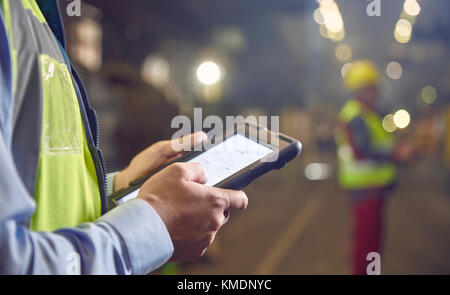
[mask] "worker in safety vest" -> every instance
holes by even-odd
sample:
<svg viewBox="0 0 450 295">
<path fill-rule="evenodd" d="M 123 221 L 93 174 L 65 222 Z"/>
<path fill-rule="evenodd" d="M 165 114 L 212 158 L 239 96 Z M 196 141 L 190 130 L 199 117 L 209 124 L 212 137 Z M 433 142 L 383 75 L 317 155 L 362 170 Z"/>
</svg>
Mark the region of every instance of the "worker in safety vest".
<svg viewBox="0 0 450 295">
<path fill-rule="evenodd" d="M 137 155 L 123 171 L 106 175 L 98 140 L 98 130 L 95 112 L 91 108 L 83 85 L 67 57 L 59 4 L 57 0 L 0 0 L 0 223 L 0 274 L 142 274 L 150 272 L 170 259 L 174 261 L 199 258 L 212 242 L 218 229 L 226 222 L 229 210 L 246 208 L 247 198 L 243 192 L 214 188 L 201 185 L 207 181 L 200 164 L 190 163 L 174 164 L 155 174 L 143 185 L 137 198 L 113 209 L 109 205 L 107 196 L 113 192 L 127 187 L 132 181 L 147 175 L 165 163 L 177 157 L 188 147 L 206 140 L 206 135 L 201 132 L 178 139 L 156 143 Z"/>
<path fill-rule="evenodd" d="M 396 182 L 397 176 L 397 169 L 394 162 L 398 156 L 405 157 L 409 154 L 408 148 L 394 149 L 394 136 L 383 129 L 381 117 L 375 112 L 375 104 L 378 98 L 377 87 L 379 80 L 379 73 L 376 67 L 372 62 L 366 60 L 354 61 L 344 78 L 345 85 L 354 97 L 347 101 L 341 110 L 338 117 L 339 123 L 335 137 L 336 137 L 338 164 L 338 181 L 341 187 L 350 193 L 352 202 L 353 226 L 353 274 L 366 274 L 368 262 L 367 255 L 371 252 L 380 253 L 381 247 L 383 202 L 386 195 Z"/>
</svg>

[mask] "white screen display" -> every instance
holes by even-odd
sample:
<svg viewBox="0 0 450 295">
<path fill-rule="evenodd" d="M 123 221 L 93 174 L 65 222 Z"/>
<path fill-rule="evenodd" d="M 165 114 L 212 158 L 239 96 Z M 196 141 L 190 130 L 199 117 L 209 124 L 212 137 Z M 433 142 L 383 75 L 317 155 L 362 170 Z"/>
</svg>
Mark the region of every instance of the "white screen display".
<svg viewBox="0 0 450 295">
<path fill-rule="evenodd" d="M 209 186 L 213 186 L 223 180 L 234 174 L 249 165 L 262 158 L 272 152 L 273 150 L 252 140 L 242 135 L 238 134 L 229 138 L 223 142 L 202 153 L 198 156 L 188 161 L 200 163 L 205 171 L 207 181 L 205 185 Z"/>
<path fill-rule="evenodd" d="M 187 162 L 195 162 L 200 163 L 205 171 L 207 181 L 205 185 L 212 186 L 229 177 L 251 164 L 271 153 L 273 150 L 250 139 L 240 134 L 237 134 L 216 145 Z M 139 189 L 118 200 L 118 203 L 121 204 L 138 196 Z"/>
</svg>

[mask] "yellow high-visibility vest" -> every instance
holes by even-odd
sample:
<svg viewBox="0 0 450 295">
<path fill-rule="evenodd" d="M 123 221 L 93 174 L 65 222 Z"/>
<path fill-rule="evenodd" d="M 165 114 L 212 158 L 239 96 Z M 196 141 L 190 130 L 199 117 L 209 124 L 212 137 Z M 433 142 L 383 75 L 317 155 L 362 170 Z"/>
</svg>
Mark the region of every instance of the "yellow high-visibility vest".
<svg viewBox="0 0 450 295">
<path fill-rule="evenodd" d="M 357 159 L 355 152 L 351 145 L 346 131 L 344 126 L 358 116 L 362 118 L 369 132 L 371 145 L 374 150 L 392 151 L 394 143 L 394 139 L 392 135 L 385 131 L 382 126 L 382 120 L 377 114 L 357 101 L 352 99 L 347 102 L 339 113 L 339 117 L 340 125 L 336 133 L 336 137 L 338 164 L 338 181 L 342 188 L 351 190 L 375 188 L 388 186 L 394 182 L 397 174 L 396 167 L 392 162 L 381 162 L 370 159 Z"/>
<path fill-rule="evenodd" d="M 101 214 L 101 195 L 96 166 L 85 134 L 86 130 L 83 121 L 86 115 L 82 113 L 72 77 L 59 44 L 35 0 L 0 0 L 2 6 L 9 37 L 12 55 L 14 78 L 14 120 L 17 127 L 13 133 L 20 133 L 20 141 L 25 143 L 21 146 L 16 143 L 17 150 L 21 149 L 21 153 L 16 153 L 16 164 L 25 168 L 21 176 L 28 189 L 35 199 L 37 208 L 30 222 L 31 229 L 38 231 L 51 231 L 64 227 L 74 227 L 84 222 L 96 220 Z M 28 165 L 32 167 L 35 160 L 38 166 L 34 169 L 28 169 Z M 38 138 L 34 147 L 33 137 Z M 29 181 L 35 181 L 31 186 Z"/>
</svg>

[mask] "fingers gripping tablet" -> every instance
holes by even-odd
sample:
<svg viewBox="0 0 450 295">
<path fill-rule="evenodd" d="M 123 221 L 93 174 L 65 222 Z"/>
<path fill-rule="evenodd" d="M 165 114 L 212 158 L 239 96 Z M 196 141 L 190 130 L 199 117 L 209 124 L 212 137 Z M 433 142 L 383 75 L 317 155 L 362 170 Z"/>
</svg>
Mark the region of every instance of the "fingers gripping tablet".
<svg viewBox="0 0 450 295">
<path fill-rule="evenodd" d="M 208 145 L 201 151 L 190 152 L 184 156 L 176 160 L 176 162 L 193 162 L 200 163 L 205 172 L 207 181 L 204 185 L 232 189 L 241 189 L 248 185 L 255 179 L 273 169 L 280 169 L 288 162 L 294 159 L 301 151 L 301 146 L 300 142 L 296 140 L 279 133 L 275 133 L 262 127 L 250 125 L 246 124 L 246 128 L 242 128 L 238 127 L 233 130 L 228 130 L 225 137 L 222 141 Z M 118 205 L 137 197 L 140 187 L 145 179 L 136 182 L 128 189 L 116 193 L 111 196 L 113 205 Z M 250 128 L 257 128 L 257 132 L 251 132 Z M 271 139 L 271 141 L 263 140 L 260 138 Z M 261 136 L 261 132 L 268 133 Z M 259 134 L 253 137 L 252 134 Z"/>
</svg>

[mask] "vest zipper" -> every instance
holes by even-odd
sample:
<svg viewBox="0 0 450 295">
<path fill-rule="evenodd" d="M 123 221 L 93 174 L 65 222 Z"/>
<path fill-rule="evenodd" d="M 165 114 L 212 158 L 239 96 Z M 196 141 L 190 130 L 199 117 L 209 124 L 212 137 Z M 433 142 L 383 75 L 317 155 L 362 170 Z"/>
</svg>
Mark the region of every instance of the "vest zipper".
<svg viewBox="0 0 450 295">
<path fill-rule="evenodd" d="M 89 102 L 87 100 L 87 95 L 83 83 L 75 70 L 71 66 L 72 70 L 71 73 L 73 78 L 78 99 L 87 141 L 88 145 L 95 167 L 100 190 L 101 206 L 101 213 L 104 214 L 109 211 L 109 203 L 106 194 L 106 167 L 101 150 L 99 147 L 99 127 L 97 118 L 94 110 L 90 108 Z M 91 122 L 92 120 L 95 127 L 95 137 L 92 133 L 92 126 Z"/>
</svg>

